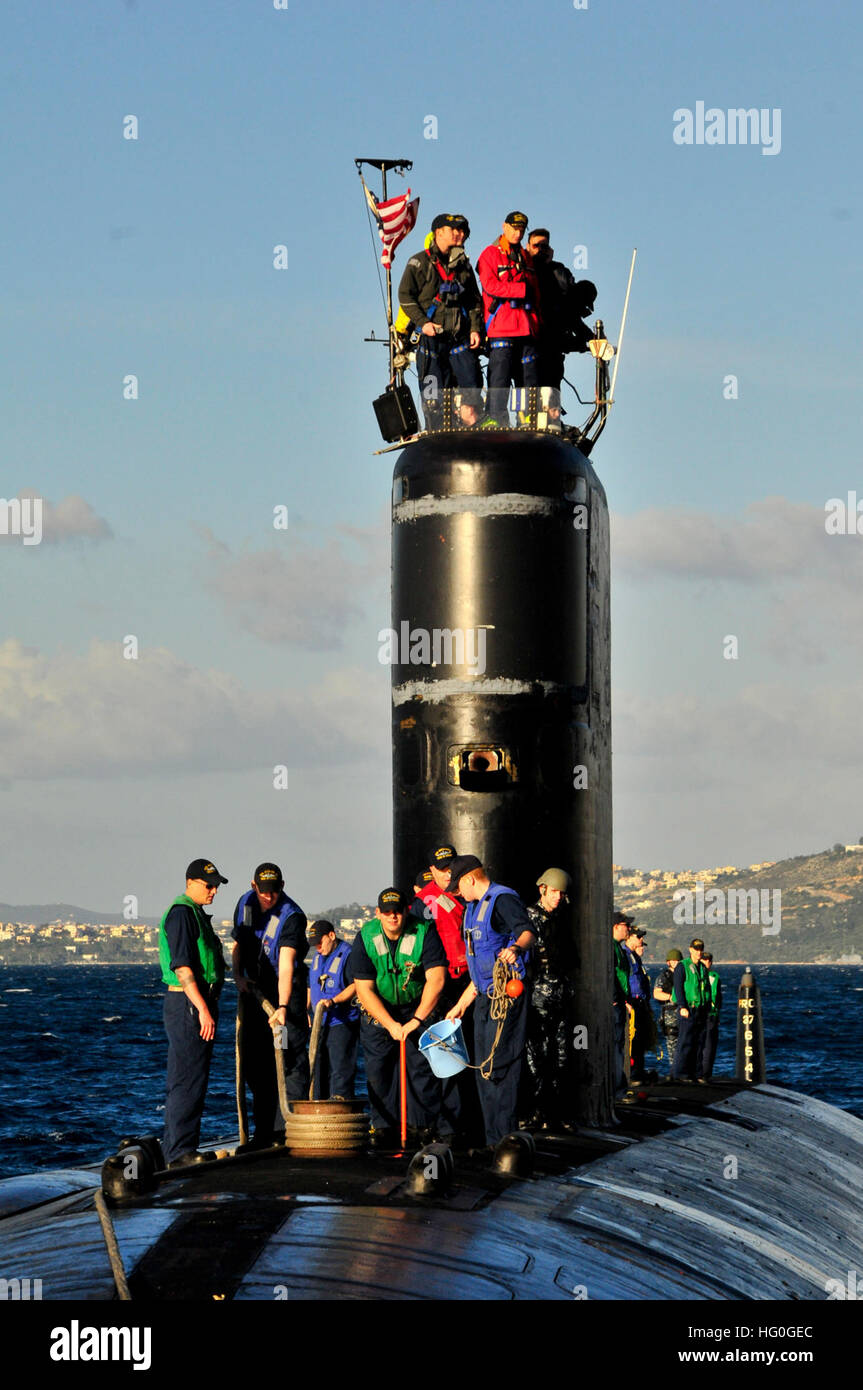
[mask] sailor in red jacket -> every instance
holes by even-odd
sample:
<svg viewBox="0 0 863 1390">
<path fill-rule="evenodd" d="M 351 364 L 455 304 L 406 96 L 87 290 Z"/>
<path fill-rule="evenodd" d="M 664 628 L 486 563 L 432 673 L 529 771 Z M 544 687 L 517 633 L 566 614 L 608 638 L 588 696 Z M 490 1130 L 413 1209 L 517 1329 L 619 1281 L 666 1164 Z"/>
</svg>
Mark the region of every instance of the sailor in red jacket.
<svg viewBox="0 0 863 1390">
<path fill-rule="evenodd" d="M 465 903 L 450 887 L 450 866 L 457 855 L 453 846 L 445 843 L 432 852 L 430 867 L 431 881 L 419 889 L 418 898 L 423 904 L 426 916 L 433 920 L 447 957 L 447 972 L 437 1008 L 445 1014 L 464 993 L 468 978 L 465 942 L 462 931 Z M 477 1137 L 481 1131 L 476 1094 L 471 1071 L 466 1071 L 442 1081 L 438 1130 L 442 1139 L 457 1135 L 467 1136 L 473 1131 Z M 472 1020 L 463 1020 L 463 1033 L 468 1047 L 472 1040 Z"/>
<path fill-rule="evenodd" d="M 434 850 L 430 866 L 431 881 L 419 890 L 418 896 L 429 909 L 428 914 L 435 923 L 447 956 L 447 977 L 438 1007 L 446 1009 L 460 997 L 465 988 L 467 971 L 466 953 L 462 930 L 465 905 L 458 895 L 449 891 L 451 863 L 456 856 L 453 845 L 443 845 Z"/>
<path fill-rule="evenodd" d="M 527 215 L 514 210 L 506 217 L 500 238 L 482 252 L 477 265 L 482 290 L 486 332 L 489 340 L 488 411 L 504 426 L 508 425 L 507 400 L 510 381 L 528 387 L 540 385 L 536 341 L 540 322 L 538 281 L 520 245 L 528 223 Z"/>
</svg>

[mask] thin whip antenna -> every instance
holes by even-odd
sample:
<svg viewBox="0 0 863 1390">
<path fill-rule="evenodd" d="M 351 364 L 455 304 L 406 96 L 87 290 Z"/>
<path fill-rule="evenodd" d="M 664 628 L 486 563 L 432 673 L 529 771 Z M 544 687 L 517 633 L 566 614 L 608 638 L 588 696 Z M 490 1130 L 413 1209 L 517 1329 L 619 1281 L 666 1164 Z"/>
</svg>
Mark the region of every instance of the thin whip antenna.
<svg viewBox="0 0 863 1390">
<path fill-rule="evenodd" d="M 613 402 L 616 379 L 624 335 L 625 325 L 637 251 L 634 247 L 632 256 L 619 337 L 615 359 L 608 401 L 609 407 Z"/>
</svg>

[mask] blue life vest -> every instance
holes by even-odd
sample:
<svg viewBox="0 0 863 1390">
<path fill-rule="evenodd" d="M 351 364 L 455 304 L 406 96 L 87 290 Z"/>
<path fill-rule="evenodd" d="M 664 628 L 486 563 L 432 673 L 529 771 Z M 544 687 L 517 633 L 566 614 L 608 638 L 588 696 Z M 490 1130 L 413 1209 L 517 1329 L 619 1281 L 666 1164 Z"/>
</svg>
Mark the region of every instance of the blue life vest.
<svg viewBox="0 0 863 1390">
<path fill-rule="evenodd" d="M 630 990 L 632 999 L 650 1001 L 650 984 L 649 977 L 640 959 L 626 947 L 623 947 L 630 959 Z"/>
<path fill-rule="evenodd" d="M 260 925 L 252 928 L 259 943 L 258 967 L 265 960 L 278 975 L 279 946 L 281 933 L 285 923 L 289 917 L 296 913 L 304 915 L 300 906 L 285 894 L 285 901 L 281 906 L 265 914 L 260 910 L 254 889 L 250 889 L 240 898 L 235 911 L 235 925 L 243 927 L 246 904 L 252 904 L 253 918 L 257 915 Z M 298 969 L 295 973 L 296 977 L 302 974 L 303 963 L 298 952 Z"/>
<path fill-rule="evenodd" d="M 510 931 L 500 932 L 491 925 L 494 905 L 498 896 L 510 894 L 519 897 L 515 890 L 493 882 L 481 900 L 469 902 L 466 907 L 463 924 L 468 969 L 471 980 L 479 993 L 486 993 L 492 984 L 494 966 L 499 952 L 515 944 L 516 938 Z M 519 978 L 524 979 L 527 953 L 522 953 L 513 969 Z"/>
<path fill-rule="evenodd" d="M 340 939 L 328 956 L 324 956 L 317 952 L 310 968 L 309 984 L 312 1013 L 322 999 L 331 998 L 343 991 L 346 986 L 344 979 L 345 965 L 351 953 L 351 944 Z M 356 1022 L 360 1016 L 358 1006 L 355 998 L 330 1007 L 324 1015 L 324 1026 L 334 1026 L 339 1024 Z"/>
</svg>

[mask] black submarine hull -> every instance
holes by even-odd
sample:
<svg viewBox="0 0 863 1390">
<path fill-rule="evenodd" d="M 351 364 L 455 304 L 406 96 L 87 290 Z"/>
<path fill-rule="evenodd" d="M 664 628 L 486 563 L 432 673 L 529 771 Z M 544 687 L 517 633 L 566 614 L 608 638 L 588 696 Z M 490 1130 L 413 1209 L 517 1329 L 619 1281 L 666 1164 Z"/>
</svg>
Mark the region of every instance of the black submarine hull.
<svg viewBox="0 0 863 1390">
<path fill-rule="evenodd" d="M 611 1109 L 611 1069 L 597 1060 L 611 1055 L 607 981 L 611 974 L 612 849 L 609 568 L 608 509 L 604 490 L 587 458 L 561 436 L 526 431 L 433 433 L 404 449 L 394 469 L 392 508 L 392 690 L 394 883 L 407 888 L 436 845 L 447 842 L 482 859 L 492 878 L 518 890 L 527 903 L 537 900 L 536 879 L 550 866 L 565 868 L 574 878 L 568 915 L 577 1024 L 586 1028 L 573 1118 L 589 1123 L 608 1121 Z"/>
</svg>

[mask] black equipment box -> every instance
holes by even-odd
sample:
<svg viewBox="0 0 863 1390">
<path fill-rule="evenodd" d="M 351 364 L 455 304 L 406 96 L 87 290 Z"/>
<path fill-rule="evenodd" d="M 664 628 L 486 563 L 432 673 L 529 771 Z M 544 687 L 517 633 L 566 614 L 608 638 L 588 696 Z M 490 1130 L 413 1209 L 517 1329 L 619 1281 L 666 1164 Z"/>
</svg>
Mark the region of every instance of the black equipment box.
<svg viewBox="0 0 863 1390">
<path fill-rule="evenodd" d="M 383 394 L 374 400 L 373 405 L 377 420 L 383 439 L 389 443 L 412 436 L 418 432 L 419 424 L 415 406 L 410 389 L 406 384 L 394 387 L 390 385 Z"/>
</svg>

